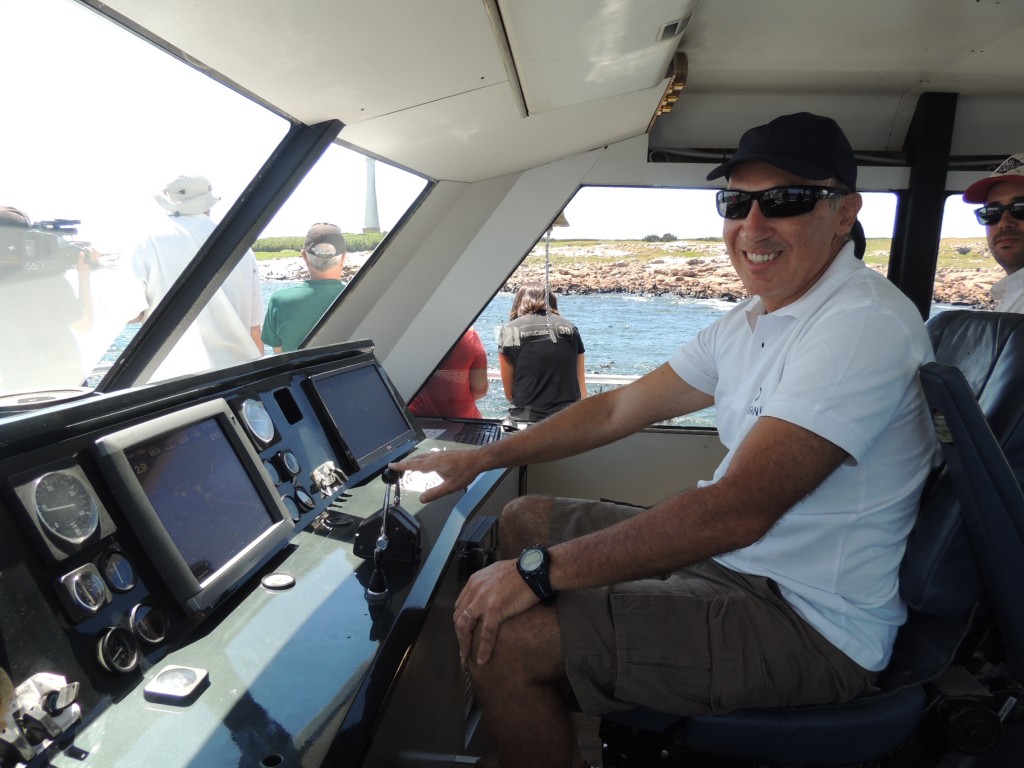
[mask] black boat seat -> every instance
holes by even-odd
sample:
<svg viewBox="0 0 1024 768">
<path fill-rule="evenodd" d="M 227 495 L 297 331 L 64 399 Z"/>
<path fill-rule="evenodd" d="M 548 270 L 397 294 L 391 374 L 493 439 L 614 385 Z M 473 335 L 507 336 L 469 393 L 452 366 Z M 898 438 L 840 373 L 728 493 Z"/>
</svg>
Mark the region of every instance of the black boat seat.
<svg viewBox="0 0 1024 768">
<path fill-rule="evenodd" d="M 1001 634 L 1004 658 L 1017 680 L 1024 680 L 1024 596 L 1019 588 L 1024 581 L 1024 492 L 960 369 L 937 363 L 930 363 L 922 368 L 921 377 L 930 406 L 940 418 L 944 432 L 939 432 L 943 454 L 962 504 L 965 523 L 976 557 L 986 593 Z M 1000 423 L 995 427 L 1002 432 L 1021 428 L 1019 422 L 1011 424 Z"/>
<path fill-rule="evenodd" d="M 878 758 L 906 743 L 921 725 L 936 694 L 927 684 L 952 663 L 982 596 L 982 582 L 949 468 L 943 468 L 934 475 L 922 498 L 922 504 L 901 565 L 901 591 L 910 609 L 907 623 L 899 630 L 892 660 L 878 681 L 882 692 L 844 704 L 770 709 L 746 709 L 723 715 L 681 717 L 640 707 L 603 716 L 604 767 L 682 764 L 695 753 L 781 764 L 840 766 Z M 1024 472 L 1024 416 L 1024 315 L 1007 315 L 989 312 L 952 311 L 939 314 L 927 323 L 937 360 L 962 370 L 988 419 L 1007 426 L 998 436 L 1014 467 Z M 1023 601 L 1017 596 L 1017 620 L 1024 623 Z M 1024 550 L 1017 550 L 1017 571 L 1024 571 Z"/>
</svg>

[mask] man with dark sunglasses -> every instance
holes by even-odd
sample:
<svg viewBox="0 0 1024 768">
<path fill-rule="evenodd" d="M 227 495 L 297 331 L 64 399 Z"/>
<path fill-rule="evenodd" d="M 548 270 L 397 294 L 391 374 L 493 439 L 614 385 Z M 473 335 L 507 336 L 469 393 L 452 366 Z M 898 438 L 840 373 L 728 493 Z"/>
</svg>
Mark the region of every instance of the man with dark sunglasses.
<svg viewBox="0 0 1024 768">
<path fill-rule="evenodd" d="M 744 133 L 735 154 L 708 176 L 729 182 L 717 198 L 730 258 L 751 296 L 709 327 L 662 366 L 627 386 L 586 399 L 516 435 L 475 451 L 433 453 L 394 463 L 395 470 L 437 471 L 444 482 L 420 496 L 425 502 L 465 487 L 483 470 L 558 459 L 610 443 L 660 421 L 715 405 L 719 436 L 728 453 L 712 477 L 647 509 L 607 502 L 527 496 L 513 500 L 501 513 L 499 561 L 473 574 L 455 603 L 453 618 L 462 656 L 467 661 L 502 768 L 580 766 L 565 691 L 590 715 L 642 706 L 679 714 L 724 713 L 739 708 L 844 702 L 871 690 L 877 673 L 886 666 L 906 609 L 899 595 L 898 569 L 937 445 L 916 372 L 933 354 L 920 314 L 899 290 L 856 258 L 850 236 L 862 199 L 855 193 L 857 164 L 846 137 L 833 119 L 802 113 L 778 118 Z"/>
<path fill-rule="evenodd" d="M 1006 271 L 1006 276 L 992 286 L 990 294 L 997 303 L 996 311 L 1024 313 L 1024 250 L 1024 152 L 1010 156 L 999 165 L 991 175 L 974 183 L 966 189 L 963 195 L 964 202 L 984 204 L 974 211 L 979 223 L 985 226 L 989 249 L 996 262 Z"/>
</svg>

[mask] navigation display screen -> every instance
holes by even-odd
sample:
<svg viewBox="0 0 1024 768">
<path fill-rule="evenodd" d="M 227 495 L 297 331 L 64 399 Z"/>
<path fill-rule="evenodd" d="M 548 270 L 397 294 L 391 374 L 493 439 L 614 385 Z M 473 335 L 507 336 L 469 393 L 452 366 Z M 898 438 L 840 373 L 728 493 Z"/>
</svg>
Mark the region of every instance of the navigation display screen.
<svg viewBox="0 0 1024 768">
<path fill-rule="evenodd" d="M 366 468 L 370 461 L 380 457 L 404 441 L 416 439 L 415 431 L 406 417 L 403 407 L 395 398 L 376 365 L 371 363 L 326 374 L 321 374 L 311 378 L 313 389 L 323 409 L 337 431 L 352 460 L 358 469 Z"/>
<path fill-rule="evenodd" d="M 274 522 L 217 419 L 209 418 L 131 448 L 124 452 L 138 481 L 169 536 L 191 572 L 200 583 L 223 567 L 242 550 L 266 531 Z"/>
<path fill-rule="evenodd" d="M 243 428 L 225 400 L 219 399 L 189 406 L 98 438 L 95 445 L 99 464 L 124 515 L 163 582 L 184 610 L 191 614 L 209 610 L 288 543 L 294 529 L 293 521 Z"/>
</svg>

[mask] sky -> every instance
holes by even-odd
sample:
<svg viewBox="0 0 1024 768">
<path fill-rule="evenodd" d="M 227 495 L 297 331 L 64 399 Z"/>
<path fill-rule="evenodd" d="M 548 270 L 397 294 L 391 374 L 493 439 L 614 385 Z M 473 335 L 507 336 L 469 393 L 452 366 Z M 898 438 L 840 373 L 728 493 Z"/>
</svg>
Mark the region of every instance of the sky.
<svg viewBox="0 0 1024 768">
<path fill-rule="evenodd" d="M 673 234 L 681 238 L 690 238 L 721 235 L 721 221 L 714 209 L 714 193 L 706 190 L 622 189 L 583 188 L 566 208 L 565 212 L 570 228 L 555 228 L 551 237 L 559 239 L 578 237 L 614 238 L 624 236 L 615 233 L 627 231 L 629 239 L 638 239 L 650 234 Z M 859 216 L 867 237 L 891 238 L 897 198 L 892 193 L 868 193 L 863 195 L 864 205 Z M 943 219 L 942 238 L 985 238 L 984 228 L 977 223 L 972 210 L 978 206 L 963 203 L 959 196 L 948 199 Z M 594 205 L 589 202 L 590 197 L 601 198 Z"/>
<path fill-rule="evenodd" d="M 179 174 L 201 174 L 210 179 L 221 200 L 211 213 L 215 219 L 225 212 L 287 130 L 285 121 L 68 0 L 0 0 L 0 12 L 9 31 L 0 52 L 1 71 L 19 74 L 15 81 L 8 79 L 7 103 L 0 133 L 8 150 L 0 167 L 0 205 L 14 205 L 34 219 L 81 219 L 79 239 L 91 241 L 102 250 L 117 250 L 136 238 L 153 216 L 164 214 L 152 197 Z M 570 226 L 553 231 L 554 239 L 640 239 L 647 235 L 671 233 L 681 238 L 721 236 L 721 222 L 714 210 L 713 192 L 693 190 L 584 188 L 565 209 Z M 302 235 L 313 221 L 332 221 L 348 232 L 361 232 L 365 222 L 367 159 L 334 145 L 267 228 L 263 235 Z M 379 227 L 392 228 L 425 185 L 424 179 L 382 163 L 375 164 Z M 868 237 L 890 237 L 896 198 L 888 194 L 867 194 L 861 217 Z M 947 205 L 942 237 L 984 237 L 968 206 L 954 197 Z"/>
</svg>

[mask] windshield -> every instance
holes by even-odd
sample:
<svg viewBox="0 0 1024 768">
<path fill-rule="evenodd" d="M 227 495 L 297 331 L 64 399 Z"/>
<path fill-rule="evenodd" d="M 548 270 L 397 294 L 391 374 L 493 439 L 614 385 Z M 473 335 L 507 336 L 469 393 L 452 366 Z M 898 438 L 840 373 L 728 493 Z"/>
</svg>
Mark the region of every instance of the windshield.
<svg viewBox="0 0 1024 768">
<path fill-rule="evenodd" d="M 291 127 L 288 121 L 70 0 L 40 0 L 18 3 L 3 1 L 8 32 L 0 56 L 5 71 L 21 73 L 18 97 L 9 96 L 2 134 L 7 150 L 0 179 L 0 319 L 5 330 L 0 343 L 0 407 L 64 397 L 97 386 Z M 329 148 L 207 304 L 191 313 L 194 320 L 150 378 L 155 381 L 226 366 L 297 348 L 422 189 L 426 180 L 334 144 Z M 322 242 L 311 266 L 302 251 L 312 225 L 335 224 L 344 253 L 325 254 Z M 279 322 L 269 330 L 265 314 L 273 305 Z M 299 319 L 288 308 L 300 304 Z"/>
<path fill-rule="evenodd" d="M 563 408 L 586 392 L 588 396 L 624 385 L 657 368 L 747 295 L 731 264 L 722 237 L 722 220 L 714 212 L 714 190 L 590 186 L 581 188 L 548 230 L 440 363 L 409 405 L 419 417 L 506 419 L 523 423 L 546 417 L 553 398 Z M 864 260 L 872 268 L 886 274 L 896 201 L 890 193 L 867 193 L 860 218 L 867 232 Z M 673 426 L 714 427 L 716 416 L 713 407 L 667 421 Z M 551 313 L 538 301 L 527 312 L 519 303 L 531 287 L 542 298 L 545 283 L 550 291 Z M 548 331 L 567 328 L 561 336 Z"/>
</svg>

